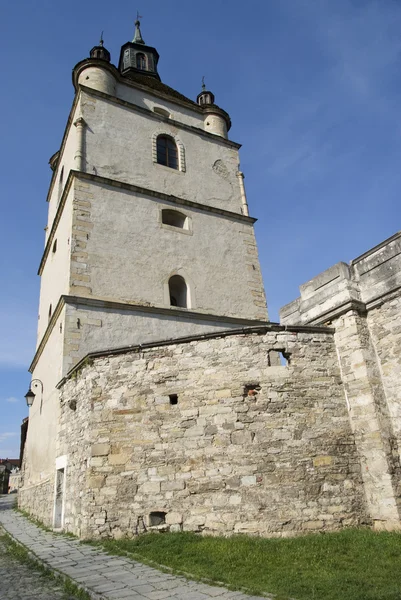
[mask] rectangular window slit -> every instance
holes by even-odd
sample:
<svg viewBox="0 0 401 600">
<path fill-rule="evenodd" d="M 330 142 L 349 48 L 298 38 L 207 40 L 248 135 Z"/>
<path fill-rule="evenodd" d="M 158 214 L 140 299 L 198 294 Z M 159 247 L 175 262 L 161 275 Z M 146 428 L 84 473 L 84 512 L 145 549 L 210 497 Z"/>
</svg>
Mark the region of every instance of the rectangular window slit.
<svg viewBox="0 0 401 600">
<path fill-rule="evenodd" d="M 170 404 L 173 405 L 179 404 L 178 403 L 178 395 L 176 394 L 173 394 L 169 395 Z"/>
</svg>

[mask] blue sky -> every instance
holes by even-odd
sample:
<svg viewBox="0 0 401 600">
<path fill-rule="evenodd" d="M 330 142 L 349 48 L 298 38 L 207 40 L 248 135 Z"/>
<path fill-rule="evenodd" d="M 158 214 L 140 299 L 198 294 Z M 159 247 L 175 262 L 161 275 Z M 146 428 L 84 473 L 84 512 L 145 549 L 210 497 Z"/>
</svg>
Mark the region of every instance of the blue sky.
<svg viewBox="0 0 401 600">
<path fill-rule="evenodd" d="M 145 42 L 156 47 L 160 53 L 159 71 L 164 82 L 195 100 L 204 74 L 218 104 L 230 113 L 233 123 L 230 138 L 243 144 L 241 159 L 251 214 L 259 219 L 256 230 L 271 320 L 278 321 L 278 308 L 298 296 L 298 286 L 338 261 L 347 262 L 400 229 L 401 205 L 401 7 L 399 0 L 253 0 L 216 0 L 211 4 L 181 0 L 145 0 L 138 6 L 123 0 L 76 1 L 22 0 L 3 4 L 0 30 L 3 92 L 0 97 L 2 140 L 0 156 L 2 168 L 1 270 L 4 286 L 0 301 L 0 457 L 18 456 L 20 422 L 27 413 L 24 398 L 30 379 L 27 369 L 35 347 L 39 285 L 37 270 L 43 248 L 47 211 L 46 194 L 50 178 L 49 157 L 58 149 L 73 97 L 71 69 L 97 43 L 101 30 L 114 63 L 118 61 L 120 46 L 131 38 L 137 7 L 143 17 L 142 32 Z"/>
</svg>

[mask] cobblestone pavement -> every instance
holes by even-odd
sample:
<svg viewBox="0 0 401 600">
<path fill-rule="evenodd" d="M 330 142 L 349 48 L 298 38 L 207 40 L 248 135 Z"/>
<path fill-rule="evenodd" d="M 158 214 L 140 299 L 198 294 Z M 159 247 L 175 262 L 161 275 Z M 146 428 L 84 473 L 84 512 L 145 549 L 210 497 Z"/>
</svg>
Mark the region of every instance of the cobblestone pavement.
<svg viewBox="0 0 401 600">
<path fill-rule="evenodd" d="M 41 575 L 41 573 L 22 563 L 7 553 L 4 537 L 2 538 L 0 529 L 0 600 L 75 600 L 69 595 L 64 593 L 61 587 L 54 581 Z"/>
<path fill-rule="evenodd" d="M 259 597 L 246 595 L 242 593 L 187 580 L 185 578 L 163 573 L 155 569 L 123 557 L 112 556 L 97 548 L 81 543 L 77 540 L 42 530 L 12 508 L 15 497 L 5 496 L 0 498 L 0 523 L 11 536 L 30 550 L 51 569 L 67 575 L 76 583 L 88 591 L 94 599 L 122 600 L 207 600 L 211 598 L 218 600 L 264 600 Z M 37 597 L 33 596 L 20 596 L 25 600 Z"/>
</svg>

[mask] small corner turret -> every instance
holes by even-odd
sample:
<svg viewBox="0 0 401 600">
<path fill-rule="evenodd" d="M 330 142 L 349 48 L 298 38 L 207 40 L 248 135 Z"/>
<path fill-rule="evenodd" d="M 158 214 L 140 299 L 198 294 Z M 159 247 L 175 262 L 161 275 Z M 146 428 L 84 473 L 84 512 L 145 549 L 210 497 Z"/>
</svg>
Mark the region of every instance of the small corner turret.
<svg viewBox="0 0 401 600">
<path fill-rule="evenodd" d="M 114 95 L 116 87 L 116 67 L 110 63 L 111 57 L 110 52 L 104 46 L 103 31 L 98 45 L 93 47 L 90 52 L 90 57 L 81 61 L 74 67 L 72 75 L 73 80 L 73 84 L 76 90 L 78 89 L 78 84 L 93 88 L 110 95 Z"/>
<path fill-rule="evenodd" d="M 135 74 L 139 74 L 155 78 L 160 81 L 160 77 L 157 71 L 157 66 L 159 58 L 159 54 L 155 48 L 146 45 L 142 37 L 140 27 L 139 14 L 135 23 L 135 32 L 133 40 L 123 45 L 121 49 L 119 64 L 118 69 L 123 76 L 135 78 Z"/>
<path fill-rule="evenodd" d="M 204 77 L 202 77 L 202 90 L 197 97 L 197 103 L 202 109 L 205 114 L 204 121 L 204 126 L 205 130 L 216 135 L 218 135 L 227 139 L 228 137 L 227 133 L 231 126 L 231 121 L 228 113 L 219 107 L 214 103 L 215 97 L 211 91 L 207 90 L 204 81 Z"/>
</svg>

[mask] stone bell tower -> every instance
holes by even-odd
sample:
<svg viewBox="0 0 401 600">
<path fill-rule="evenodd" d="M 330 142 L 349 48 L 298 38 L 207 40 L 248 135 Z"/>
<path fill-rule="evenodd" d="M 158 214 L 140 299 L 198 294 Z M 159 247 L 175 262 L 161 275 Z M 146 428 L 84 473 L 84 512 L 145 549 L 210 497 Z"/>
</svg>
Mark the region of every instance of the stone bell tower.
<svg viewBox="0 0 401 600">
<path fill-rule="evenodd" d="M 37 348 L 30 370 L 43 384 L 43 390 L 33 388 L 36 397 L 31 410 L 27 447 L 25 487 L 35 485 L 53 490 L 58 411 L 58 383 L 75 364 L 90 352 L 220 331 L 265 323 L 268 317 L 253 227 L 255 220 L 249 216 L 242 174 L 239 170 L 238 143 L 227 139 L 231 123 L 228 114 L 214 103 L 214 95 L 203 88 L 196 103 L 160 81 L 157 49 L 145 44 L 137 20 L 133 40 L 122 46 L 118 67 L 114 66 L 102 40 L 73 70 L 74 100 L 60 148 L 49 161 L 53 172 L 47 199 L 49 205 L 45 247 L 39 268 L 41 283 Z"/>
</svg>

